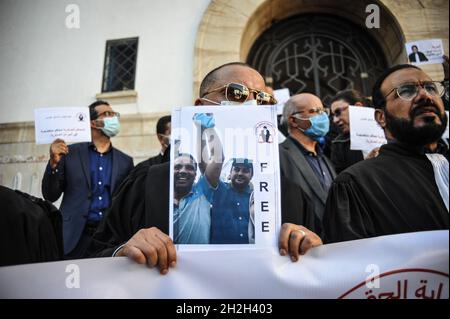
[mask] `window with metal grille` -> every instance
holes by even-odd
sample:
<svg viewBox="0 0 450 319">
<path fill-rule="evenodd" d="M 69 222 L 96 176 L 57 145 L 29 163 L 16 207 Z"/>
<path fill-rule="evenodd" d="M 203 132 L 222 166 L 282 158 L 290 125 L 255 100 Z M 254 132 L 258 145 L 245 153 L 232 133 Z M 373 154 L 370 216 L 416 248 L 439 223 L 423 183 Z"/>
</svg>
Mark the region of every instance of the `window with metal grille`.
<svg viewBox="0 0 450 319">
<path fill-rule="evenodd" d="M 106 44 L 105 60 L 102 87 L 102 92 L 108 92 L 128 90 L 133 90 L 135 83 L 136 66 L 138 43 L 138 38 L 126 38 L 128 39 L 109 40 Z"/>
</svg>

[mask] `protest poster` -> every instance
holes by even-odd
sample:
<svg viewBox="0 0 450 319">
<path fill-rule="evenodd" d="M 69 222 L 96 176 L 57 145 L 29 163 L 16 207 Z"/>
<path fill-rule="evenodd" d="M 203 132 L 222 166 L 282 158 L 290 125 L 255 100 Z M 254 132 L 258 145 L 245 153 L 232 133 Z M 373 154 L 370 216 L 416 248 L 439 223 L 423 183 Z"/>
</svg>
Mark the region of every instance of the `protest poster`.
<svg viewBox="0 0 450 319">
<path fill-rule="evenodd" d="M 198 106 L 192 107 L 176 108 L 172 114 L 172 138 L 171 161 L 170 234 L 176 244 L 182 249 L 199 249 L 252 248 L 277 245 L 277 238 L 280 225 L 280 198 L 278 146 L 276 116 L 276 108 L 272 106 Z"/>
<path fill-rule="evenodd" d="M 290 92 L 288 88 L 281 88 L 283 89 L 278 89 L 273 92 L 275 97 L 277 101 L 277 114 L 280 115 L 283 113 L 283 109 L 286 102 L 289 100 L 290 96 Z"/>
<path fill-rule="evenodd" d="M 443 57 L 444 53 L 443 44 L 441 39 L 428 39 L 422 40 L 409 42 L 405 44 L 406 51 L 408 56 L 408 61 L 412 64 L 416 65 L 433 64 L 439 64 L 443 63 Z"/>
<path fill-rule="evenodd" d="M 36 144 L 51 144 L 56 139 L 63 139 L 66 143 L 77 142 L 91 142 L 91 135 L 89 109 L 88 107 L 55 107 L 53 108 L 39 108 L 34 110 L 35 120 L 35 136 Z"/>
<path fill-rule="evenodd" d="M 360 150 L 369 152 L 375 148 L 380 146 L 386 143 L 384 132 L 375 120 L 374 115 L 375 108 L 357 106 L 349 106 L 350 137 L 350 150 Z"/>
</svg>

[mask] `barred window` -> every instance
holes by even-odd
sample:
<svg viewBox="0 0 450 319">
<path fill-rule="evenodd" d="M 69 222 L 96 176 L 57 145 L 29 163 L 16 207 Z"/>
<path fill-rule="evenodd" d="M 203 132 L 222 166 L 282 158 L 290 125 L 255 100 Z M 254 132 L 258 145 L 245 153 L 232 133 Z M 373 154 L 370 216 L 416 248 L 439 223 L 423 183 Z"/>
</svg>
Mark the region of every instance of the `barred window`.
<svg viewBox="0 0 450 319">
<path fill-rule="evenodd" d="M 108 92 L 128 90 L 133 90 L 135 83 L 136 66 L 138 43 L 138 38 L 126 38 L 128 39 L 109 40 L 106 44 L 105 60 L 102 87 L 102 92 Z"/>
</svg>

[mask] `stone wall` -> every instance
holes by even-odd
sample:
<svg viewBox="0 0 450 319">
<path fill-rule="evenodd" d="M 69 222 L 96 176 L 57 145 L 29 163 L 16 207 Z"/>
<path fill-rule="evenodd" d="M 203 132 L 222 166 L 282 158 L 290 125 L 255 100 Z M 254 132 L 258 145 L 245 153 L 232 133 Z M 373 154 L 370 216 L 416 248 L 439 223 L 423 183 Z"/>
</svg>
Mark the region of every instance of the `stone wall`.
<svg viewBox="0 0 450 319">
<path fill-rule="evenodd" d="M 366 29 L 379 43 L 385 54 L 389 64 L 407 63 L 407 58 L 403 43 L 422 39 L 439 38 L 443 40 L 444 48 L 447 55 L 449 47 L 449 2 L 444 0 L 296 0 L 251 0 L 247 1 L 233 0 L 213 0 L 206 11 L 200 24 L 196 38 L 194 72 L 193 76 L 194 88 L 193 95 L 197 94 L 201 80 L 208 71 L 226 62 L 237 61 L 245 62 L 251 47 L 261 33 L 270 27 L 272 23 L 288 17 L 304 13 L 324 13 L 333 14 L 347 19 L 365 28 L 365 22 L 368 15 L 365 10 L 368 4 L 377 4 L 380 9 L 380 29 Z M 427 65 L 422 68 L 437 80 L 443 79 L 442 67 L 438 65 Z"/>
</svg>

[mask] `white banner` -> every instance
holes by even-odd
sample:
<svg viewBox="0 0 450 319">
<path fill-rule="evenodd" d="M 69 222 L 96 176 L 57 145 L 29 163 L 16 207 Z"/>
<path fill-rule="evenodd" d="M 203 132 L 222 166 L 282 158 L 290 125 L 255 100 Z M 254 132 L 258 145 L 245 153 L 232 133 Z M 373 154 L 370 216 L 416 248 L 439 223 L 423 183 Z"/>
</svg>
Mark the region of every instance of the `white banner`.
<svg viewBox="0 0 450 319">
<path fill-rule="evenodd" d="M 0 268 L 0 298 L 172 298 L 176 299 L 241 298 L 263 299 L 268 298 L 344 298 L 391 299 L 396 298 L 449 299 L 449 231 L 431 231 L 387 236 L 327 245 L 313 249 L 294 264 L 288 257 L 282 257 L 274 250 L 179 251 L 177 266 L 164 276 L 155 269 L 136 264 L 125 258 L 109 258 L 77 260 L 6 267 Z"/>
</svg>

